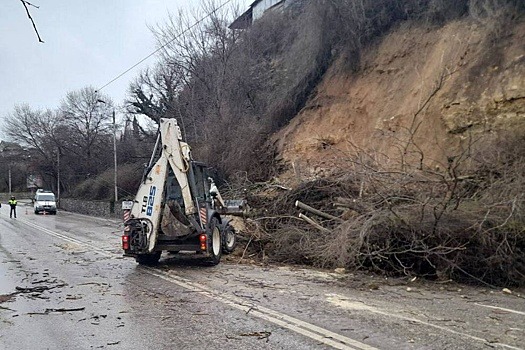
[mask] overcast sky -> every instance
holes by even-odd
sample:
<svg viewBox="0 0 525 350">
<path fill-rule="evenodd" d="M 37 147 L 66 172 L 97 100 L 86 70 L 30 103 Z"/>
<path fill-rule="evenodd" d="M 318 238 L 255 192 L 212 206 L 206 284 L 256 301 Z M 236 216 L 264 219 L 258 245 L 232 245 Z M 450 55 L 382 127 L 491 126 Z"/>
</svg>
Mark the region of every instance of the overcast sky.
<svg viewBox="0 0 525 350">
<path fill-rule="evenodd" d="M 202 0 L 29 0 L 40 8 L 29 8 L 44 43 L 39 43 L 31 23 L 20 0 L 0 0 L 0 127 L 6 114 L 10 113 L 16 104 L 28 103 L 34 109 L 56 108 L 68 92 L 90 85 L 99 88 L 155 50 L 155 40 L 148 27 L 164 21 L 170 12 L 175 15 L 180 8 L 189 9 L 198 7 Z M 119 105 L 124 99 L 129 82 L 142 70 L 156 61 L 153 57 L 101 91 L 109 96 Z M 239 5 L 241 10 L 245 11 L 254 0 L 232 0 Z M 216 0 L 221 4 L 227 0 Z"/>
</svg>

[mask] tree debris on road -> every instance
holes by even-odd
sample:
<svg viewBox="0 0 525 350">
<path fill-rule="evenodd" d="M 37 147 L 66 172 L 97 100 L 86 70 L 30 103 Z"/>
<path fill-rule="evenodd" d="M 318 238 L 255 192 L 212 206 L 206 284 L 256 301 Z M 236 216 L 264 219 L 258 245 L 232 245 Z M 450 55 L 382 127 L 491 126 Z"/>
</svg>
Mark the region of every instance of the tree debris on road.
<svg viewBox="0 0 525 350">
<path fill-rule="evenodd" d="M 240 334 L 240 336 L 247 337 L 257 337 L 257 339 L 261 340 L 266 339 L 266 342 L 269 342 L 269 338 L 272 333 L 268 331 L 263 331 L 261 332 L 254 332 L 244 333 Z"/>
</svg>

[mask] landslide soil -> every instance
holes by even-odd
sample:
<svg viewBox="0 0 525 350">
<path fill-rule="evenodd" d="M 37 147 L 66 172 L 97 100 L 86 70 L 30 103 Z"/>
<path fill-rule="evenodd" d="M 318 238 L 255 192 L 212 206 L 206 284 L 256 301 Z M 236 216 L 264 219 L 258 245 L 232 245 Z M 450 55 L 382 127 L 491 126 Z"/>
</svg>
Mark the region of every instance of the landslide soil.
<svg viewBox="0 0 525 350">
<path fill-rule="evenodd" d="M 325 170 L 338 166 L 342 157 L 360 150 L 385 154 L 395 161 L 400 158 L 405 145 L 411 140 L 420 149 L 426 163 L 433 166 L 440 166 L 455 149 L 462 147 L 473 138 L 489 137 L 501 130 L 507 130 L 523 124 L 525 107 L 525 20 L 505 28 L 496 28 L 489 23 L 480 23 L 470 19 L 462 19 L 439 27 L 405 24 L 384 37 L 364 52 L 359 71 L 353 72 L 346 68 L 346 59 L 343 54 L 331 66 L 306 106 L 288 125 L 275 135 L 273 139 L 282 160 L 292 166 L 294 176 L 305 177 L 322 175 Z"/>
</svg>

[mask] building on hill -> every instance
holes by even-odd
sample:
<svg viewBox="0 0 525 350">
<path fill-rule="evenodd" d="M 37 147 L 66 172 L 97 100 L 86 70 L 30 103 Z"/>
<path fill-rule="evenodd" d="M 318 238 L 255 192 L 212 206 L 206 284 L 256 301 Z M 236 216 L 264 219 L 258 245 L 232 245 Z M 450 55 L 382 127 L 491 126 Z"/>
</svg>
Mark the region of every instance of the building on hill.
<svg viewBox="0 0 525 350">
<path fill-rule="evenodd" d="M 267 13 L 271 11 L 281 11 L 286 8 L 294 4 L 305 0 L 256 0 L 250 5 L 249 9 L 237 18 L 235 20 L 229 27 L 231 29 L 245 29 L 251 26 L 253 22 L 257 20 Z"/>
<path fill-rule="evenodd" d="M 15 151 L 22 150 L 22 147 L 18 144 L 13 142 L 1 141 L 0 142 L 0 153 L 9 152 Z"/>
</svg>

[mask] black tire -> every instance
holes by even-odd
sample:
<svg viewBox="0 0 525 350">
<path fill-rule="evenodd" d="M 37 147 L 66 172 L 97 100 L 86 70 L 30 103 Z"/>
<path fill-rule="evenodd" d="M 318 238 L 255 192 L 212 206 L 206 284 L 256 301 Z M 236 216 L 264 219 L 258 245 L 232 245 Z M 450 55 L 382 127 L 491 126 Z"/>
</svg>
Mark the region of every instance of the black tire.
<svg viewBox="0 0 525 350">
<path fill-rule="evenodd" d="M 228 224 L 225 228 L 222 237 L 222 252 L 225 254 L 229 254 L 233 252 L 237 244 L 235 229 L 230 225 Z"/>
<path fill-rule="evenodd" d="M 161 256 L 161 252 L 159 251 L 160 252 L 156 252 L 149 254 L 142 254 L 135 257 L 136 262 L 140 265 L 150 266 L 154 266 L 158 263 Z"/>
<path fill-rule="evenodd" d="M 34 212 L 37 216 L 39 213 L 36 209 Z"/>
<path fill-rule="evenodd" d="M 213 217 L 209 222 L 208 231 L 207 244 L 208 256 L 207 263 L 212 266 L 219 265 L 222 254 L 222 236 L 219 222 L 217 218 Z"/>
</svg>

